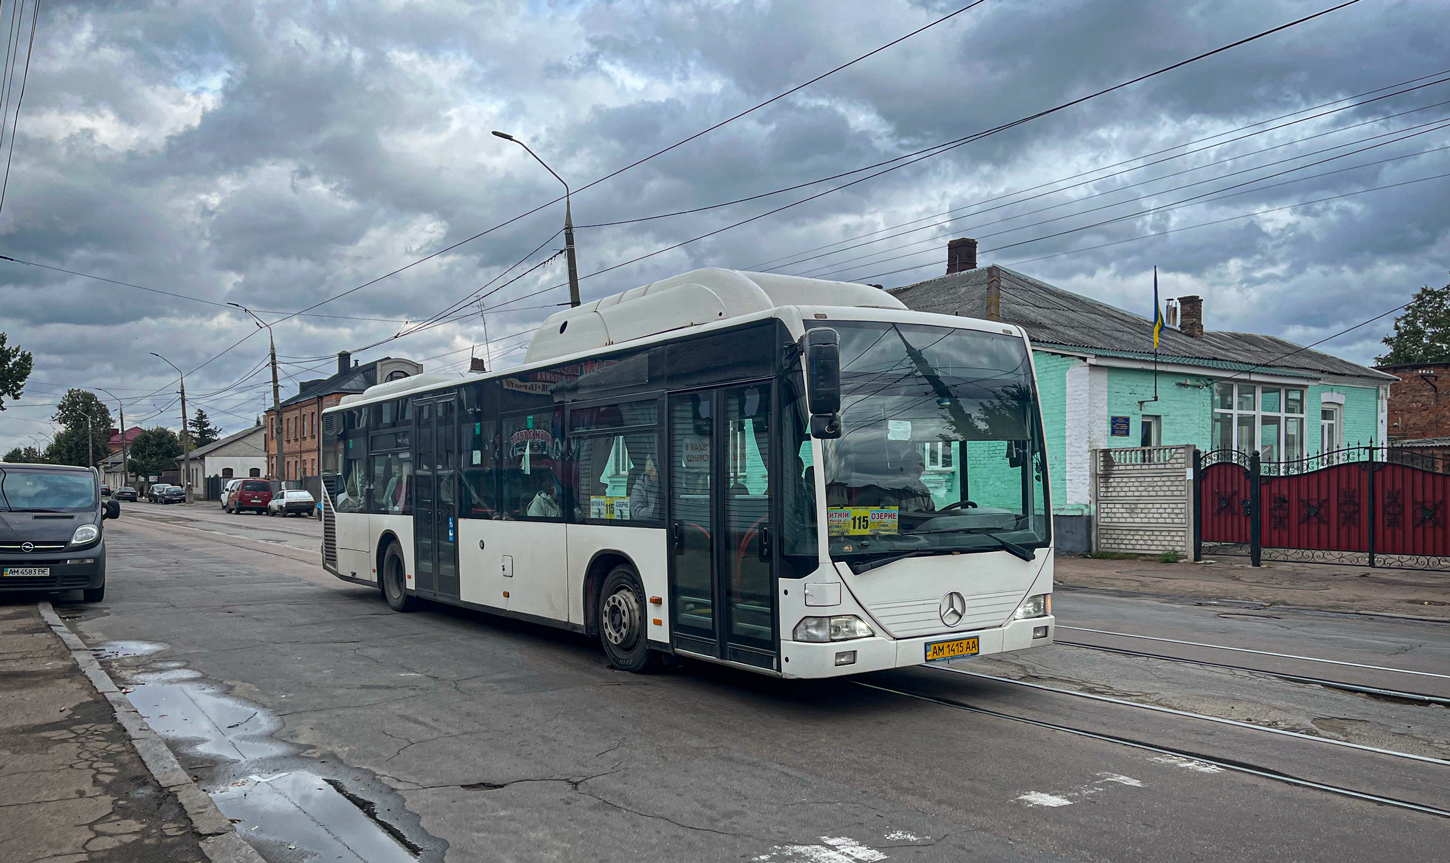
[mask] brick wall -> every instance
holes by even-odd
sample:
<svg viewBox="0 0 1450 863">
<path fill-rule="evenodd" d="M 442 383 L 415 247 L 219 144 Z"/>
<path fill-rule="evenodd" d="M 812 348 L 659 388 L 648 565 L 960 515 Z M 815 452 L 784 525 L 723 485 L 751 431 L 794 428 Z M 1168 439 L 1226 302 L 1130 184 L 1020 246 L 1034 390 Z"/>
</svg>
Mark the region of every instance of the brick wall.
<svg viewBox="0 0 1450 863">
<path fill-rule="evenodd" d="M 1149 554 L 1175 550 L 1186 557 L 1192 554 L 1193 484 L 1189 476 L 1195 446 L 1174 446 L 1095 449 L 1093 453 L 1094 473 L 1094 550 Z"/>
<path fill-rule="evenodd" d="M 1388 433 L 1390 440 L 1432 438 L 1450 436 L 1450 364 L 1427 364 L 1413 367 L 1384 369 L 1401 378 L 1390 386 L 1388 410 Z"/>
</svg>

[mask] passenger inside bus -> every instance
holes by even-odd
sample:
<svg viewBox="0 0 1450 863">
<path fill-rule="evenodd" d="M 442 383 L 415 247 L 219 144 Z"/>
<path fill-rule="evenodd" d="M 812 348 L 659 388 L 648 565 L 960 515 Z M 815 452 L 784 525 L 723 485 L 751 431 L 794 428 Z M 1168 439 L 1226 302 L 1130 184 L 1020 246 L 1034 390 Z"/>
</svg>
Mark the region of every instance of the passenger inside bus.
<svg viewBox="0 0 1450 863">
<path fill-rule="evenodd" d="M 630 518 L 634 520 L 651 520 L 659 517 L 659 477 L 657 467 L 652 456 L 646 456 L 644 465 L 637 478 L 632 478 L 632 485 L 629 492 L 629 508 Z"/>
<path fill-rule="evenodd" d="M 539 518 L 557 518 L 562 516 L 562 509 L 559 503 L 555 480 L 552 472 L 538 474 L 540 488 L 533 496 L 526 510 L 528 516 Z"/>
</svg>

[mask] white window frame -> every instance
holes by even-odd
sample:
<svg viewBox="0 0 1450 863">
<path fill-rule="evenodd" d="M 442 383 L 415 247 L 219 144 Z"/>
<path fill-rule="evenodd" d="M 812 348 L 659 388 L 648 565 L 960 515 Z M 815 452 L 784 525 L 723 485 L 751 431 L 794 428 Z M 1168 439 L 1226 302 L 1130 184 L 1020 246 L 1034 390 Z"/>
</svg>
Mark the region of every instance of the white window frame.
<svg viewBox="0 0 1450 863">
<path fill-rule="evenodd" d="M 1322 403 L 1320 423 L 1321 435 L 1321 451 L 1326 453 L 1342 448 L 1343 444 L 1343 417 L 1342 406 L 1336 403 Z M 1325 420 L 1325 413 L 1332 414 L 1331 418 Z"/>
<path fill-rule="evenodd" d="M 952 441 L 936 441 L 921 444 L 923 462 L 926 471 L 939 472 L 951 472 L 955 470 L 955 460 Z M 943 454 L 945 454 L 948 464 L 943 465 Z"/>
<path fill-rule="evenodd" d="M 1148 425 L 1151 429 L 1148 446 L 1161 446 L 1162 426 L 1162 415 L 1140 415 L 1140 444 L 1142 440 L 1142 429 L 1143 425 Z"/>
<path fill-rule="evenodd" d="M 1262 438 L 1264 417 L 1277 418 L 1278 432 L 1275 447 L 1276 460 L 1296 460 L 1306 456 L 1307 417 L 1304 412 L 1308 393 L 1306 386 L 1279 385 L 1266 385 L 1242 382 L 1218 381 L 1214 385 L 1211 397 L 1212 413 L 1215 420 L 1221 415 L 1229 418 L 1233 449 L 1250 453 L 1259 449 Z M 1297 419 L 1300 423 L 1300 452 L 1291 456 L 1285 453 L 1285 441 L 1288 422 Z M 1246 443 L 1239 440 L 1239 416 L 1253 416 L 1254 440 Z M 1266 388 L 1280 392 L 1278 411 L 1263 411 L 1262 406 L 1263 392 Z M 1231 386 L 1230 408 L 1226 409 L 1218 407 L 1219 387 Z M 1298 414 L 1287 411 L 1289 390 L 1298 390 L 1300 394 Z M 1239 408 L 1240 396 L 1252 392 L 1254 406 L 1252 410 Z"/>
</svg>

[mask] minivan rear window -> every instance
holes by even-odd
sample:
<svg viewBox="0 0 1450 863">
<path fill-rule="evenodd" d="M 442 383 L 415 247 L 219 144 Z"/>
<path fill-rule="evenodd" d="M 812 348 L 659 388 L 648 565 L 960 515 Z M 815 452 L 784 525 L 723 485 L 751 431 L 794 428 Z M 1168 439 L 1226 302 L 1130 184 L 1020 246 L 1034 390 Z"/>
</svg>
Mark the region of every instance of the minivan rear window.
<svg viewBox="0 0 1450 863">
<path fill-rule="evenodd" d="M 246 481 L 242 483 L 242 490 L 256 492 L 269 491 L 271 487 L 269 482 L 263 481 Z"/>
</svg>

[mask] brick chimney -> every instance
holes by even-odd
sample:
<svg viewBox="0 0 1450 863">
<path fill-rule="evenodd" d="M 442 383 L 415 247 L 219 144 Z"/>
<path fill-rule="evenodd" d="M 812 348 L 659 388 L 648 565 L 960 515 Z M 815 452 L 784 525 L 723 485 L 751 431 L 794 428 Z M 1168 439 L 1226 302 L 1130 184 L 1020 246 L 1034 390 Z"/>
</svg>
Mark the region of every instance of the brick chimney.
<svg viewBox="0 0 1450 863">
<path fill-rule="evenodd" d="M 948 256 L 946 273 L 950 274 L 972 270 L 977 268 L 977 251 L 978 243 L 976 239 L 968 238 L 959 238 L 950 240 L 947 248 Z"/>
<path fill-rule="evenodd" d="M 337 356 L 338 360 L 337 365 L 337 373 L 340 374 L 347 372 L 351 367 L 351 354 L 347 351 L 340 351 Z"/>
<path fill-rule="evenodd" d="M 1198 296 L 1191 295 L 1178 298 L 1181 312 L 1180 332 L 1189 337 L 1197 339 L 1204 337 L 1203 316 L 1203 299 Z"/>
</svg>

